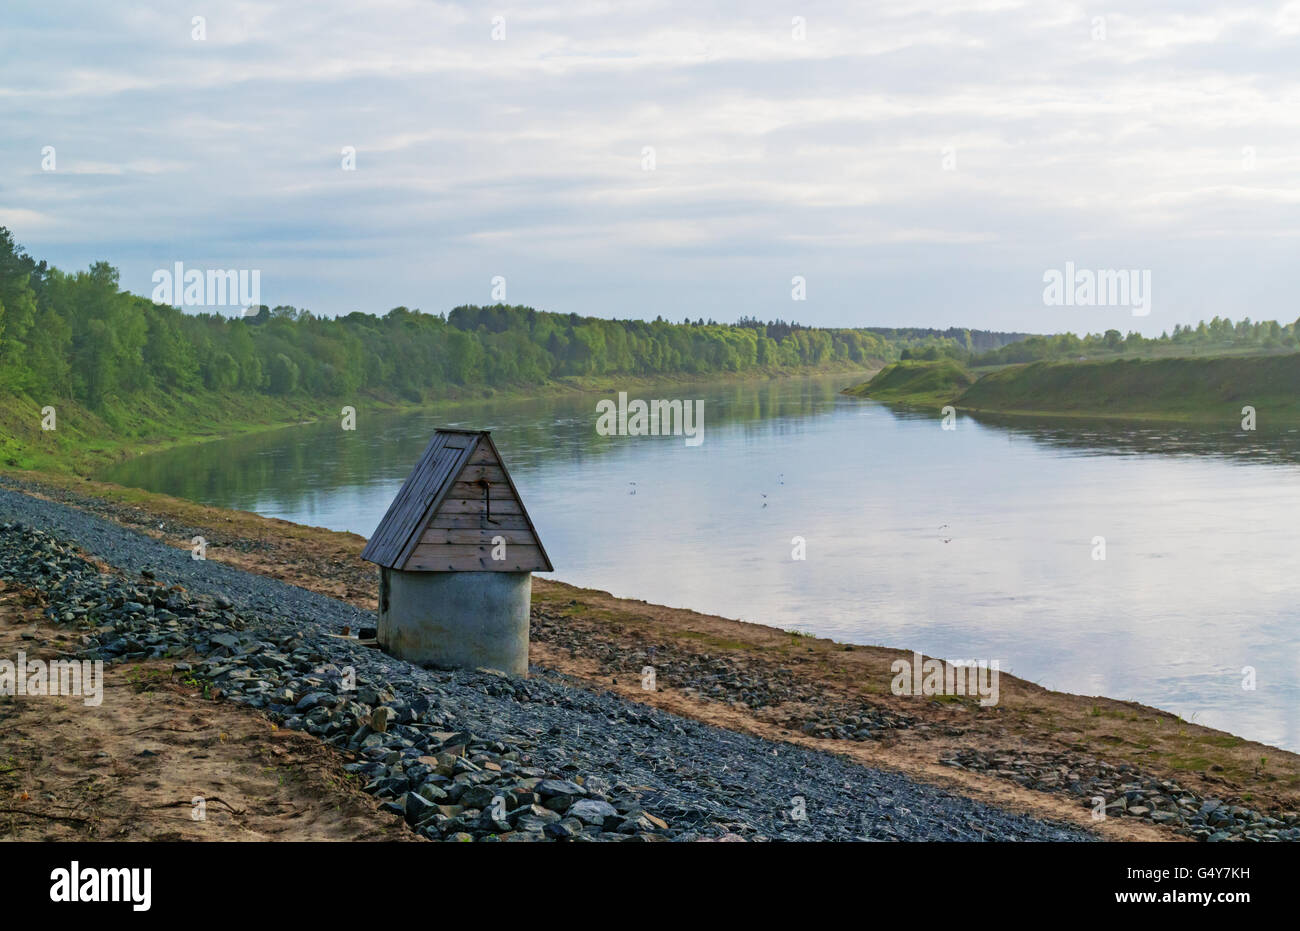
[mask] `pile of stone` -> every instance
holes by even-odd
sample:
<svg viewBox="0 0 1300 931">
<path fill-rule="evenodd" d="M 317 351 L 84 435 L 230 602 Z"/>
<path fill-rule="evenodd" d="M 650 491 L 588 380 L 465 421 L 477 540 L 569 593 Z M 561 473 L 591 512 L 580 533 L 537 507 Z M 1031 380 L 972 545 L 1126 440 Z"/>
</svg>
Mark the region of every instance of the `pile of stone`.
<svg viewBox="0 0 1300 931">
<path fill-rule="evenodd" d="M 83 628 L 80 656 L 120 662 L 197 654 L 204 658 L 174 663 L 177 674 L 208 686 L 207 693 L 262 709 L 289 729 L 304 730 L 357 757 L 343 768 L 363 780 L 364 788 L 425 837 L 452 840 L 693 840 L 700 834 L 675 828 L 643 807 L 640 795 L 626 784 L 554 772 L 529 764 L 532 742 L 525 739 L 490 740 L 452 729 L 456 717 L 444 708 L 444 696 L 431 689 L 412 701 L 399 700 L 390 689 L 366 683 L 297 634 L 272 636 L 223 599 L 195 599 L 181 588 L 164 586 L 146 575 L 135 583 L 101 573 L 72 550 L 39 531 L 5 523 L 0 532 L 25 531 L 32 544 L 5 574 L 39 584 L 51 622 Z M 513 683 L 484 669 L 489 688 L 527 691 L 527 682 Z"/>
<path fill-rule="evenodd" d="M 654 668 L 656 688 L 675 688 L 692 697 L 766 713 L 758 716 L 793 731 L 821 739 L 857 741 L 875 740 L 892 730 L 917 726 L 912 717 L 861 701 L 827 701 L 826 695 L 811 681 L 765 659 L 695 652 L 665 641 L 629 651 L 625 642 L 614 641 L 570 623 L 568 619 L 544 608 L 533 609 L 530 635 L 537 640 L 598 662 L 602 674 L 614 681 L 639 681 L 646 666 Z"/>
<path fill-rule="evenodd" d="M 709 726 L 584 687 L 537 668 L 528 680 L 482 671 L 421 669 L 338 634 L 373 623 L 373 614 L 280 582 L 199 559 L 81 511 L 0 489 L 0 577 L 33 593 L 49 622 L 81 634 L 80 655 L 113 663 L 162 660 L 208 696 L 256 707 L 281 726 L 314 734 L 340 752 L 349 772 L 388 809 L 424 836 L 444 840 L 564 841 L 793 840 L 1089 840 L 1086 830 L 1003 811 L 909 779 L 901 773 L 867 769 L 838 757 Z M 12 514 L 39 521 L 52 533 L 13 520 Z M 113 565 L 102 572 L 80 550 Z M 40 625 L 33 637 L 50 642 Z"/>
<path fill-rule="evenodd" d="M 1064 752 L 1023 755 L 968 749 L 940 761 L 949 767 L 993 774 L 1029 789 L 1074 795 L 1082 800 L 1080 804 L 1111 817 L 1139 818 L 1170 827 L 1181 833 L 1206 842 L 1239 841 L 1300 841 L 1300 812 L 1282 812 L 1267 814 L 1219 799 L 1203 796 L 1173 781 L 1144 774 L 1130 764 L 1114 764 Z"/>
<path fill-rule="evenodd" d="M 210 638 L 209 658 L 183 670 L 213 684 L 221 694 L 265 710 L 288 728 L 305 731 L 357 756 L 345 769 L 361 778 L 365 789 L 420 833 L 439 840 L 502 839 L 692 840 L 699 835 L 675 829 L 643 807 L 640 794 L 624 783 L 610 783 L 596 776 L 570 778 L 529 763 L 536 745 L 532 739 L 515 734 L 495 741 L 455 729 L 455 715 L 446 708 L 446 696 L 433 688 L 408 702 L 386 688 L 349 681 L 354 673 L 323 657 L 293 636 L 269 642 L 218 634 Z M 480 670 L 487 692 L 509 690 L 516 698 L 527 697 L 527 682 L 511 682 L 488 670 Z"/>
</svg>

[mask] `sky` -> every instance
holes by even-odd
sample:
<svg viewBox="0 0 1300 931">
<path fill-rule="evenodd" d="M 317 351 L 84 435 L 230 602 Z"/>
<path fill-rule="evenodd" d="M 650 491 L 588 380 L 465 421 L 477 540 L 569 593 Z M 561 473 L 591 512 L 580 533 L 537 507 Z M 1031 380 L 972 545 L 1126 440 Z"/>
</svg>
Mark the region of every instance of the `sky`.
<svg viewBox="0 0 1300 931">
<path fill-rule="evenodd" d="M 258 270 L 263 303 L 301 306 L 322 315 L 505 302 L 603 317 L 778 318 L 825 326 L 952 326 L 1033 332 L 1135 330 L 1150 335 L 1213 315 L 1294 321 L 1300 200 L 1300 3 L 1157 1 L 1114 6 L 1058 2 L 653 2 L 633 0 L 495 5 L 386 0 L 306 0 L 302 2 L 6 0 L 0 32 L 0 221 L 31 254 L 70 271 L 104 259 L 120 268 L 122 287 L 149 296 L 158 269 Z M 1045 275 L 1074 268 L 1150 273 L 1149 314 L 1124 306 L 1065 306 L 1044 301 Z"/>
</svg>

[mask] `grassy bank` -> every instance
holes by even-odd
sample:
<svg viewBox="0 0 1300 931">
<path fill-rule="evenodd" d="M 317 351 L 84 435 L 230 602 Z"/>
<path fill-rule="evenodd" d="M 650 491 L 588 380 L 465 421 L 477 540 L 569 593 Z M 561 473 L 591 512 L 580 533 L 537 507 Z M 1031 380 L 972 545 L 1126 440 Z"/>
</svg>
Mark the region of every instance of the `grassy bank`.
<svg viewBox="0 0 1300 931">
<path fill-rule="evenodd" d="M 283 398 L 258 394 L 202 392 L 157 395 L 128 402 L 115 401 L 95 409 L 73 402 L 56 400 L 42 403 L 22 395 L 0 397 L 0 468 L 88 475 L 116 461 L 172 446 L 337 417 L 345 404 L 364 412 L 426 409 L 433 405 L 449 410 L 490 399 L 525 399 L 581 393 L 607 393 L 662 386 L 761 381 L 836 373 L 867 374 L 880 366 L 834 363 L 815 367 L 791 369 L 778 368 L 725 375 L 664 377 L 592 376 L 563 378 L 536 385 L 515 385 L 500 389 L 466 389 L 449 392 L 432 402 L 415 403 L 393 396 L 365 394 L 352 398 L 315 399 L 301 394 Z M 42 429 L 42 410 L 46 403 L 55 408 L 55 430 Z"/>
<path fill-rule="evenodd" d="M 977 377 L 955 361 L 936 362 L 904 361 L 888 366 L 872 379 L 846 389 L 844 393 L 883 401 L 930 406 L 946 405 L 975 383 Z"/>
<path fill-rule="evenodd" d="M 1300 423 L 1300 354 L 1193 358 L 1125 359 L 1102 361 L 1041 362 L 1003 367 L 980 374 L 950 361 L 898 363 L 887 367 L 872 379 L 848 389 L 846 393 L 909 406 L 934 407 L 949 404 L 966 411 L 1008 414 L 1240 424 L 1243 406 L 1255 407 L 1260 423 Z"/>
</svg>

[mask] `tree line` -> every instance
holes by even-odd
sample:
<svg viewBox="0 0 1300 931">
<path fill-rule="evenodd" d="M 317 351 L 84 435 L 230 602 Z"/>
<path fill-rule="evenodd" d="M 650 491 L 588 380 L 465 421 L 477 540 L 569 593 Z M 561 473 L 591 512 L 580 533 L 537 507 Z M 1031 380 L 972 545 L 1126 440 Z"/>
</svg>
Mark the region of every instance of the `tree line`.
<svg viewBox="0 0 1300 931">
<path fill-rule="evenodd" d="M 1139 353 L 1157 353 L 1162 355 L 1203 354 L 1230 351 L 1282 352 L 1300 350 L 1300 319 L 1288 325 L 1270 321 L 1252 321 L 1247 317 L 1234 323 L 1231 319 L 1215 316 L 1210 322 L 1202 321 L 1195 326 L 1180 324 L 1152 339 L 1135 332 L 1124 334 L 1115 329 L 1081 336 L 1070 333 L 1034 336 L 984 352 L 964 354 L 954 352 L 948 354 L 974 365 L 988 365 Z"/>
<path fill-rule="evenodd" d="M 448 388 L 531 386 L 572 375 L 689 376 L 810 368 L 836 363 L 867 365 L 897 358 L 903 346 L 926 344 L 932 337 L 902 337 L 861 329 L 827 329 L 744 318 L 733 326 L 712 321 L 616 320 L 540 311 L 524 306 L 458 306 L 445 315 L 397 307 L 380 316 L 358 312 L 330 319 L 285 304 L 234 317 L 211 313 L 191 313 L 120 290 L 118 271 L 105 261 L 70 274 L 31 258 L 0 226 L 0 394 L 22 393 L 34 399 L 70 399 L 95 408 L 157 392 L 241 392 L 345 399 L 363 391 L 414 402 L 429 400 Z"/>
</svg>

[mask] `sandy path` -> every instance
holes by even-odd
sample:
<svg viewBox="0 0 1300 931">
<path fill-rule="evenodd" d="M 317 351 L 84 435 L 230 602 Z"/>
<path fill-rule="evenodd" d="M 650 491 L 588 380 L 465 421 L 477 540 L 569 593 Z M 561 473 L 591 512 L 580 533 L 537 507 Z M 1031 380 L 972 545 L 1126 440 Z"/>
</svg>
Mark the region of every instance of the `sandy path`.
<svg viewBox="0 0 1300 931">
<path fill-rule="evenodd" d="M 6 840 L 212 840 L 216 841 L 309 840 L 421 840 L 392 815 L 381 813 L 375 800 L 361 792 L 341 768 L 343 760 L 313 737 L 280 729 L 249 708 L 208 700 L 173 674 L 171 662 L 153 661 L 104 667 L 103 704 L 88 708 L 80 698 L 39 696 L 0 697 L 0 836 Z M 56 657 L 58 649 L 71 649 L 61 631 L 39 625 L 39 611 L 24 605 L 23 594 L 0 583 L 0 656 L 14 661 L 20 649 L 31 659 Z M 202 819 L 196 819 L 195 797 L 203 798 Z"/>
</svg>

